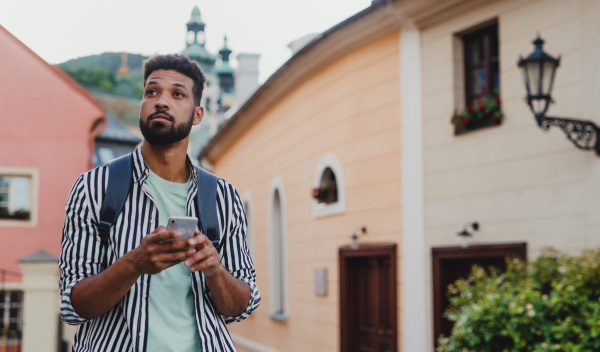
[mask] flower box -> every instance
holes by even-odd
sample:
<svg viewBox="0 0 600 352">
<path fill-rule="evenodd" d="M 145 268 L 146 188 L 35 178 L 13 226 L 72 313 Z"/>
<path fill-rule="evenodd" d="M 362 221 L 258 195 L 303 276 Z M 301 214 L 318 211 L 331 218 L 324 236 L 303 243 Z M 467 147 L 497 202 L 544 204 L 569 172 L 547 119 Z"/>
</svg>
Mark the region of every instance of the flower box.
<svg viewBox="0 0 600 352">
<path fill-rule="evenodd" d="M 477 99 L 477 100 L 473 106 L 468 106 L 460 111 L 455 111 L 451 118 L 451 122 L 454 126 L 454 134 L 457 135 L 478 129 L 501 124 L 504 117 L 500 104 L 500 99 L 498 94 L 487 96 L 483 96 Z"/>
<path fill-rule="evenodd" d="M 329 204 L 337 202 L 337 187 L 335 182 L 331 182 L 325 187 L 314 188 L 312 192 L 313 199 L 316 199 L 318 203 L 324 203 Z"/>
</svg>

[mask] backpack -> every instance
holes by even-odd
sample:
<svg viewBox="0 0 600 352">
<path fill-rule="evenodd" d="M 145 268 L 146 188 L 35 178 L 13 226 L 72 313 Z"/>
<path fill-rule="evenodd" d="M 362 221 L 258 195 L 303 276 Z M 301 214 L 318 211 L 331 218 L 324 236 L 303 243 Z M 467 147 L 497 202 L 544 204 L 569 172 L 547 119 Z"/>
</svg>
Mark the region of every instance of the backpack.
<svg viewBox="0 0 600 352">
<path fill-rule="evenodd" d="M 104 199 L 100 211 L 100 221 L 98 224 L 98 229 L 101 239 L 101 243 L 108 251 L 109 233 L 110 229 L 116 221 L 132 188 L 132 165 L 133 155 L 130 153 L 116 159 L 112 160 L 108 163 L 109 171 L 109 177 Z M 219 253 L 220 246 L 220 231 L 219 227 L 216 207 L 217 185 L 217 176 L 196 166 L 197 180 L 198 190 L 196 196 L 196 207 L 198 219 L 198 227 L 209 239 Z M 104 267 L 107 268 L 107 252 L 105 252 L 104 263 Z M 199 197 L 201 192 L 204 197 Z"/>
</svg>

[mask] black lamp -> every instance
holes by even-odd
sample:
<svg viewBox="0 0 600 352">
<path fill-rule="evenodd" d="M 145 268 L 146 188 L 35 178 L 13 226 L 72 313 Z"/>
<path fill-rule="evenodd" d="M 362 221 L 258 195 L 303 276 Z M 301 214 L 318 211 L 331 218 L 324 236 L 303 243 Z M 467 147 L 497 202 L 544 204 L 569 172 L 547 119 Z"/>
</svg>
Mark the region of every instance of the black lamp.
<svg viewBox="0 0 600 352">
<path fill-rule="evenodd" d="M 560 63 L 560 57 L 557 59 L 544 52 L 542 48 L 544 41 L 539 35 L 532 43 L 535 45 L 534 52 L 525 59 L 520 57 L 518 65 L 523 71 L 523 75 L 527 92 L 527 102 L 538 124 L 542 129 L 547 130 L 552 126 L 560 127 L 567 136 L 567 138 L 579 148 L 583 150 L 595 150 L 597 155 L 600 155 L 599 128 L 592 122 L 567 118 L 549 117 L 545 115 L 549 105 L 553 101 L 551 96 L 556 70 Z"/>
</svg>

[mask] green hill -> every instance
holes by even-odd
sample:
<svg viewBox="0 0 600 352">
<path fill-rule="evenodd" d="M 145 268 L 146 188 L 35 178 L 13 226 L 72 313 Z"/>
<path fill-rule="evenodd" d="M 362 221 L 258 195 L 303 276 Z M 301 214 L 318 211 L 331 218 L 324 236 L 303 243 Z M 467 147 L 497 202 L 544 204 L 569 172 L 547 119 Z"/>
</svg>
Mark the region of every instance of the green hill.
<svg viewBox="0 0 600 352">
<path fill-rule="evenodd" d="M 148 57 L 138 54 L 128 54 L 127 63 L 130 72 L 125 76 L 118 75 L 118 71 L 121 65 L 121 53 L 113 52 L 107 52 L 100 54 L 87 56 L 74 59 L 56 65 L 85 87 L 95 95 L 98 93 L 103 94 L 114 95 L 118 97 L 131 98 L 141 98 L 143 91 L 142 62 Z"/>
<path fill-rule="evenodd" d="M 143 85 L 142 62 L 148 57 L 137 54 L 128 54 L 127 64 L 130 72 L 124 76 L 118 73 L 121 63 L 121 53 L 111 52 L 77 58 L 56 65 L 87 89 L 100 105 L 105 109 L 107 115 L 115 117 L 127 125 L 137 127 L 139 115 L 139 102 L 143 94 Z"/>
<path fill-rule="evenodd" d="M 61 69 L 80 69 L 89 70 L 100 67 L 105 68 L 116 75 L 121 64 L 121 53 L 113 52 L 106 52 L 101 54 L 87 56 L 69 60 L 58 65 Z M 138 54 L 134 54 L 128 53 L 128 65 L 131 71 L 141 69 L 143 60 L 149 57 Z"/>
</svg>

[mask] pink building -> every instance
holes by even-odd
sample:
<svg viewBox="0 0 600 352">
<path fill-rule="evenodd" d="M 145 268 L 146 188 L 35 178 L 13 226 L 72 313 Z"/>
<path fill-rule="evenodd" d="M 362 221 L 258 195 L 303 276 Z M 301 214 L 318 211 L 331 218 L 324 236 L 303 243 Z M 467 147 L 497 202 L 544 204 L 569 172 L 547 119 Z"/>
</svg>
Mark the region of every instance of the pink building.
<svg viewBox="0 0 600 352">
<path fill-rule="evenodd" d="M 59 254 L 66 198 L 72 184 L 78 175 L 91 168 L 95 136 L 101 132 L 105 125 L 104 111 L 82 87 L 61 71 L 45 62 L 4 28 L 0 26 L 0 105 L 2 109 L 0 116 L 0 285 L 0 306 L 15 308 L 22 295 L 23 275 L 19 264 L 20 260 L 34 253 L 50 259 Z M 0 317 L 0 323 L 9 324 L 9 330 L 19 330 L 21 322 L 7 313 Z M 0 347 L 4 342 L 0 338 Z M 29 258 L 35 260 L 35 256 Z"/>
</svg>

